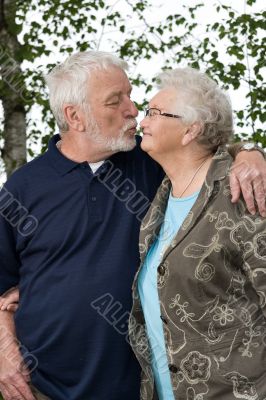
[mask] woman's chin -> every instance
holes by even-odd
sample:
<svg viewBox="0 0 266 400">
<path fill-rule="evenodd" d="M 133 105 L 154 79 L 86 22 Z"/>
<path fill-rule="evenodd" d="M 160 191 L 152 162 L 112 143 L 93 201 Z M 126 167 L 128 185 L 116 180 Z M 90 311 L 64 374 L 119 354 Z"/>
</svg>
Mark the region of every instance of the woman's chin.
<svg viewBox="0 0 266 400">
<path fill-rule="evenodd" d="M 150 141 L 151 137 L 149 136 L 143 136 L 142 139 L 140 146 L 143 151 L 148 152 L 152 149 L 152 146 Z"/>
</svg>

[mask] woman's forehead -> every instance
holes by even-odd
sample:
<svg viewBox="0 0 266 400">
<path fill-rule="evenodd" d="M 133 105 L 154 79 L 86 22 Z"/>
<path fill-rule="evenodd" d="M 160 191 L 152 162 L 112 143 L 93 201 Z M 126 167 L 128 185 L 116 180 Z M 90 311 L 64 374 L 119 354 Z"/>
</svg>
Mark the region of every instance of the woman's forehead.
<svg viewBox="0 0 266 400">
<path fill-rule="evenodd" d="M 149 103 L 150 108 L 151 107 L 162 106 L 167 106 L 173 103 L 173 101 L 176 102 L 178 95 L 175 89 L 171 88 L 167 88 L 165 89 L 161 89 L 158 93 L 153 96 Z"/>
</svg>

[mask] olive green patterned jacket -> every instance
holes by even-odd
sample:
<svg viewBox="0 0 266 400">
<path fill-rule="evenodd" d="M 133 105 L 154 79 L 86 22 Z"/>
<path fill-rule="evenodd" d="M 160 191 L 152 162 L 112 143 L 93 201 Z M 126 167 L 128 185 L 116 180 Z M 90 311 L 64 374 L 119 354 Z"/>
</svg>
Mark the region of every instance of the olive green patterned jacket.
<svg viewBox="0 0 266 400">
<path fill-rule="evenodd" d="M 266 400 L 266 219 L 248 214 L 242 200 L 232 205 L 231 200 L 228 173 L 233 161 L 224 148 L 219 148 L 215 155 L 198 198 L 172 242 L 165 252 L 157 271 L 157 282 L 168 363 L 174 395 L 177 400 L 229 400 L 233 399 Z M 137 288 L 137 273 L 133 286 L 133 306 L 129 326 L 130 342 L 142 368 L 141 400 L 157 399 L 150 361 L 150 350 L 145 328 L 145 323 Z M 166 176 L 142 224 L 140 238 L 141 267 L 151 245 L 159 232 L 166 208 L 171 184 Z"/>
</svg>

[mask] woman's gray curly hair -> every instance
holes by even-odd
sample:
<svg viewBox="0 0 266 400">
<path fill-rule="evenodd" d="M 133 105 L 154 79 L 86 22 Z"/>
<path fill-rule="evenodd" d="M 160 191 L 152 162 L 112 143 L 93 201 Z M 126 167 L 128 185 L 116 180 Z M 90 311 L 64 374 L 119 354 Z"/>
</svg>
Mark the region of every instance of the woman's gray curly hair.
<svg viewBox="0 0 266 400">
<path fill-rule="evenodd" d="M 159 89 L 172 88 L 176 90 L 177 94 L 177 102 L 176 100 L 177 113 L 182 116 L 182 120 L 186 123 L 190 123 L 199 122 L 202 127 L 201 132 L 197 139 L 198 143 L 210 150 L 215 151 L 219 145 L 227 144 L 233 136 L 233 120 L 231 103 L 229 98 L 217 84 L 217 83 L 205 74 L 193 68 L 188 67 L 184 68 L 177 68 L 172 70 L 168 70 L 158 75 L 157 80 Z"/>
</svg>

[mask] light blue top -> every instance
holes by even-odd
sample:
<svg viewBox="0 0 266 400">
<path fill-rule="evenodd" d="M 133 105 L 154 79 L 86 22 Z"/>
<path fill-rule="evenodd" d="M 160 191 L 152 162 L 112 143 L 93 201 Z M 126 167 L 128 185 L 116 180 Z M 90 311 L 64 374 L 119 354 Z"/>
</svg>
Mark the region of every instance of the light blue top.
<svg viewBox="0 0 266 400">
<path fill-rule="evenodd" d="M 157 268 L 167 247 L 169 246 L 172 240 L 176 235 L 185 218 L 198 197 L 199 191 L 190 196 L 185 198 L 175 198 L 170 194 L 165 215 L 164 221 L 161 227 L 159 235 L 151 247 L 146 257 L 145 261 L 138 278 L 138 289 L 145 318 L 146 326 L 151 349 L 152 359 L 152 365 L 157 392 L 160 400 L 174 400 L 173 392 L 170 377 L 164 339 L 163 326 L 160 316 L 161 314 L 157 286 Z"/>
</svg>

